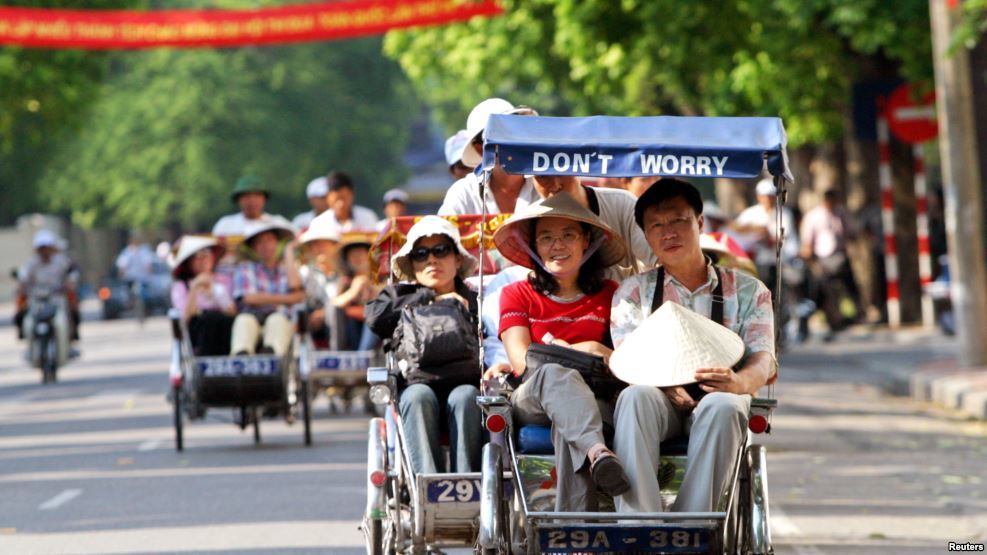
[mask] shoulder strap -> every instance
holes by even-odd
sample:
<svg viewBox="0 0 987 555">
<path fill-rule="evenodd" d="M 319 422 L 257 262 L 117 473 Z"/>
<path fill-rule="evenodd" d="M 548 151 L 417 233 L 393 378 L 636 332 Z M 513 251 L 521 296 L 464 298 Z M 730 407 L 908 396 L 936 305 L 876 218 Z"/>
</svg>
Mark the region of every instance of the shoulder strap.
<svg viewBox="0 0 987 555">
<path fill-rule="evenodd" d="M 712 294 L 711 320 L 723 326 L 723 310 L 724 304 L 722 280 L 722 276 L 717 265 L 712 265 L 717 279 L 717 283 Z M 651 313 L 657 310 L 663 302 L 664 276 L 664 268 L 659 266 L 655 292 L 652 299 L 651 308 Z"/>
<path fill-rule="evenodd" d="M 659 267 L 658 270 L 656 285 L 652 301 L 650 314 L 654 312 L 663 304 L 663 295 L 665 271 L 663 267 Z"/>
<path fill-rule="evenodd" d="M 712 293 L 711 319 L 718 324 L 723 325 L 724 319 L 723 315 L 724 305 L 722 275 L 718 266 L 714 264 L 713 267 L 717 280 L 717 284 Z"/>
</svg>

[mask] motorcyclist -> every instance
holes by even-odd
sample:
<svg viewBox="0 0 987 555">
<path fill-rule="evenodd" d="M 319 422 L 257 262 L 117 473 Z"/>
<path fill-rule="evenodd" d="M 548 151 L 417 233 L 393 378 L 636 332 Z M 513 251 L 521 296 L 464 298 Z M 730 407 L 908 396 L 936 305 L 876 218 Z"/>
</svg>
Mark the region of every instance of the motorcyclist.
<svg viewBox="0 0 987 555">
<path fill-rule="evenodd" d="M 19 338 L 23 339 L 31 335 L 29 331 L 31 324 L 28 312 L 30 299 L 43 295 L 62 295 L 66 300 L 67 314 L 62 314 L 54 320 L 58 322 L 68 322 L 69 330 L 61 330 L 62 333 L 68 332 L 68 338 L 72 341 L 78 340 L 79 316 L 77 292 L 76 292 L 79 274 L 78 267 L 72 259 L 61 251 L 63 242 L 56 234 L 43 228 L 37 232 L 33 239 L 34 254 L 18 271 L 18 287 L 16 301 L 17 311 L 15 317 Z M 69 354 L 76 355 L 77 351 L 72 349 Z"/>
<path fill-rule="evenodd" d="M 151 277 L 153 264 L 156 256 L 147 243 L 143 243 L 137 233 L 132 233 L 127 244 L 118 255 L 115 264 L 119 277 L 135 289 L 135 295 L 139 295 L 145 302 L 148 296 L 148 284 Z"/>
</svg>

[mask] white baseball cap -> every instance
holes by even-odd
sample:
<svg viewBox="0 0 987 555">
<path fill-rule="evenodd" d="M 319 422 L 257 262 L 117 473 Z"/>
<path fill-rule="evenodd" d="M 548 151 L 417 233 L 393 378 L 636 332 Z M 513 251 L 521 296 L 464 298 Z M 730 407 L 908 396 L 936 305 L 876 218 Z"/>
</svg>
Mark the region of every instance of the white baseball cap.
<svg viewBox="0 0 987 555">
<path fill-rule="evenodd" d="M 474 107 L 468 117 L 466 131 L 468 139 L 462 154 L 461 160 L 467 167 L 474 168 L 482 162 L 482 156 L 467 145 L 482 133 L 490 116 L 497 114 L 522 114 L 537 115 L 536 111 L 527 107 L 516 107 L 506 100 L 499 98 L 488 98 Z"/>
<path fill-rule="evenodd" d="M 772 177 L 766 177 L 758 182 L 755 189 L 756 196 L 773 196 L 777 194 L 777 190 Z"/>
<path fill-rule="evenodd" d="M 445 157 L 448 166 L 451 166 L 461 161 L 464 150 L 469 143 L 470 137 L 465 129 L 461 129 L 451 136 L 446 140 L 444 149 Z"/>
<path fill-rule="evenodd" d="M 53 232 L 47 229 L 41 229 L 34 234 L 33 241 L 33 248 L 37 249 L 45 247 L 51 247 L 57 249 L 61 247 L 61 239 Z"/>
<path fill-rule="evenodd" d="M 310 198 L 326 197 L 328 193 L 328 182 L 326 176 L 322 176 L 316 178 L 309 182 L 306 188 L 306 196 Z"/>
<path fill-rule="evenodd" d="M 401 202 L 407 204 L 409 199 L 409 196 L 407 192 L 401 189 L 397 188 L 393 188 L 385 192 L 383 196 L 383 202 L 385 205 L 391 202 Z"/>
</svg>

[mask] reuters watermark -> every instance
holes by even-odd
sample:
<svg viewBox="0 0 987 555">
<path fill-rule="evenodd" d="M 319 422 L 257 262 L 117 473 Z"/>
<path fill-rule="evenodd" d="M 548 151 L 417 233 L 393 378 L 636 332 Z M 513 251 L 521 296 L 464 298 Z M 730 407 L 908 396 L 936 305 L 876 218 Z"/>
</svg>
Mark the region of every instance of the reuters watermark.
<svg viewBox="0 0 987 555">
<path fill-rule="evenodd" d="M 965 542 L 961 543 L 953 542 L 948 542 L 947 548 L 949 552 L 985 552 L 985 543 L 977 543 Z"/>
</svg>

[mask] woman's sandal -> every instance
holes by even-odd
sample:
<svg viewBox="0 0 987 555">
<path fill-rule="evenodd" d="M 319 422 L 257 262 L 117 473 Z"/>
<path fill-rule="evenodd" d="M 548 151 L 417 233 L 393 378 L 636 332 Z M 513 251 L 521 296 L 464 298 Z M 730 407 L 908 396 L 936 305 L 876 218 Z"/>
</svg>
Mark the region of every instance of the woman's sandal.
<svg viewBox="0 0 987 555">
<path fill-rule="evenodd" d="M 591 474 L 594 481 L 600 489 L 609 495 L 615 497 L 624 494 L 630 489 L 630 484 L 626 476 L 618 458 L 611 451 L 603 451 L 591 465 Z"/>
</svg>

